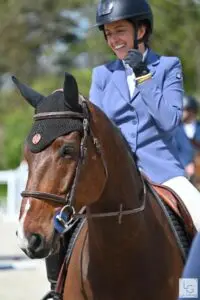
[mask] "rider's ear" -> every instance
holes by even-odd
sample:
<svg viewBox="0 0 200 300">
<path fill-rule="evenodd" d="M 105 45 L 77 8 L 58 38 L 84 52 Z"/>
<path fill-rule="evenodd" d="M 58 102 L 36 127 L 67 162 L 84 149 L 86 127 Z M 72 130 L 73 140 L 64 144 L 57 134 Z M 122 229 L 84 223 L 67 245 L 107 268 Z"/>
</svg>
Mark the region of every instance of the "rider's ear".
<svg viewBox="0 0 200 300">
<path fill-rule="evenodd" d="M 64 89 L 63 87 L 64 92 L 65 104 L 67 108 L 75 112 L 82 112 L 82 109 L 80 104 L 79 103 L 79 95 L 78 86 L 76 80 L 71 74 L 67 73 L 65 73 Z"/>
<path fill-rule="evenodd" d="M 104 166 L 103 161 L 101 154 L 97 152 L 97 150 L 91 140 L 90 139 L 87 146 L 88 148 L 88 153 L 86 154 L 86 158 L 84 163 L 82 167 L 81 166 L 81 171 L 76 193 L 77 200 L 75 200 L 75 203 L 79 203 L 81 207 L 76 207 L 76 209 L 80 209 L 82 207 L 86 205 L 89 205 L 100 199 L 105 187 L 107 179 L 107 173 L 106 166 Z"/>
<path fill-rule="evenodd" d="M 44 96 L 37 92 L 32 89 L 26 85 L 22 83 L 14 76 L 12 76 L 12 81 L 14 82 L 21 94 L 27 101 L 30 104 L 34 107 L 36 108 L 39 103 L 44 99 Z"/>
</svg>

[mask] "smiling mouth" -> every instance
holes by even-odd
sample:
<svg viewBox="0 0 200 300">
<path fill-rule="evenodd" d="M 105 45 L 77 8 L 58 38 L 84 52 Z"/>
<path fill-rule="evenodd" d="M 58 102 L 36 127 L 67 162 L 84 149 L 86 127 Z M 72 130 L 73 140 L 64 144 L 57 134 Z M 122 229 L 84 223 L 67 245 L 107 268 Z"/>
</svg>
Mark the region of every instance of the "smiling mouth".
<svg viewBox="0 0 200 300">
<path fill-rule="evenodd" d="M 125 47 L 125 45 L 117 45 L 119 46 L 115 46 L 114 49 L 115 50 L 119 50 Z"/>
</svg>

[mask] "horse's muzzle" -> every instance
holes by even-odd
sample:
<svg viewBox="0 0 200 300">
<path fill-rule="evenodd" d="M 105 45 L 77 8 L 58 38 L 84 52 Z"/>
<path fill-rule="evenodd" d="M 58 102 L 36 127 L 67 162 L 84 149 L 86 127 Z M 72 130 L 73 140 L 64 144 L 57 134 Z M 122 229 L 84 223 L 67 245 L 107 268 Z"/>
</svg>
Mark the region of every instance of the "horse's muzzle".
<svg viewBox="0 0 200 300">
<path fill-rule="evenodd" d="M 44 258 L 48 256 L 50 251 L 46 244 L 45 240 L 46 239 L 39 234 L 33 233 L 28 237 L 28 247 L 25 249 L 22 250 L 26 253 L 27 257 L 28 256 L 31 258 Z"/>
</svg>

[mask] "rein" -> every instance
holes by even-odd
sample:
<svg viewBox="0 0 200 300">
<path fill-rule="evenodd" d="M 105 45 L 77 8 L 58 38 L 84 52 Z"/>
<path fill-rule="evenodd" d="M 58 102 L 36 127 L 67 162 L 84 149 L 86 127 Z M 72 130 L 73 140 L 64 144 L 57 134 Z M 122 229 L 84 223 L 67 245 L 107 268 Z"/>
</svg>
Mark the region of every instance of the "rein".
<svg viewBox="0 0 200 300">
<path fill-rule="evenodd" d="M 121 224 L 122 222 L 122 217 L 138 213 L 144 211 L 146 204 L 147 190 L 146 185 L 143 179 L 143 202 L 141 206 L 137 208 L 127 210 L 123 210 L 123 204 L 120 204 L 120 206 L 119 211 L 115 212 L 99 213 L 90 213 L 86 212 L 86 214 L 77 213 L 73 213 L 73 219 L 79 219 L 83 218 L 92 219 L 97 218 L 114 217 L 118 217 L 118 224 Z"/>
<path fill-rule="evenodd" d="M 102 213 L 76 213 L 74 207 L 74 198 L 76 187 L 78 183 L 79 175 L 87 153 L 87 139 L 89 135 L 92 137 L 92 141 L 95 146 L 97 153 L 101 155 L 102 164 L 103 164 L 106 176 L 105 186 L 107 182 L 108 176 L 107 166 L 102 152 L 101 146 L 97 138 L 95 138 L 91 129 L 89 126 L 89 109 L 87 105 L 86 101 L 82 96 L 82 105 L 83 113 L 74 112 L 68 111 L 59 112 L 39 113 L 34 115 L 34 120 L 54 119 L 65 118 L 77 118 L 83 120 L 83 136 L 81 140 L 80 147 L 80 156 L 76 168 L 73 183 L 65 198 L 54 194 L 36 191 L 30 191 L 26 190 L 21 193 L 22 197 L 30 197 L 46 201 L 50 201 L 54 203 L 63 205 L 64 206 L 61 211 L 59 217 L 60 221 L 65 222 L 66 226 L 76 219 L 87 218 L 87 219 L 96 218 L 114 217 L 118 217 L 118 223 L 121 224 L 122 218 L 124 216 L 135 214 L 141 212 L 145 209 L 146 199 L 147 192 L 146 185 L 142 177 L 143 185 L 143 202 L 141 206 L 137 208 L 127 210 L 123 210 L 123 204 L 120 204 L 119 211 Z M 70 220 L 66 222 L 62 219 L 62 215 L 63 211 L 67 211 L 70 215 Z"/>
</svg>

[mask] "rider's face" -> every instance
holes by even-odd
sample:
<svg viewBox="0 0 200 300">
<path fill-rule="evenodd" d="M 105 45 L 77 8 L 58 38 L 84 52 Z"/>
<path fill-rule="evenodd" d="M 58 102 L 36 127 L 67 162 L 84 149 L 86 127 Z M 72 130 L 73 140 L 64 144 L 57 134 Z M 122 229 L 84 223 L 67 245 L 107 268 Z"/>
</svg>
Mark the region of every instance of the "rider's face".
<svg viewBox="0 0 200 300">
<path fill-rule="evenodd" d="M 134 31 L 134 27 L 132 23 L 126 20 L 118 20 L 120 21 L 116 21 L 109 24 L 105 24 L 104 26 L 104 30 L 108 45 L 114 52 L 119 59 L 124 59 L 124 57 L 128 54 L 128 50 L 134 48 L 134 36 L 135 32 Z M 141 26 L 138 30 L 138 38 L 140 38 L 144 35 L 145 31 L 145 27 Z"/>
</svg>

